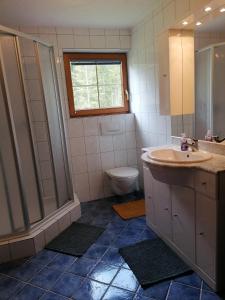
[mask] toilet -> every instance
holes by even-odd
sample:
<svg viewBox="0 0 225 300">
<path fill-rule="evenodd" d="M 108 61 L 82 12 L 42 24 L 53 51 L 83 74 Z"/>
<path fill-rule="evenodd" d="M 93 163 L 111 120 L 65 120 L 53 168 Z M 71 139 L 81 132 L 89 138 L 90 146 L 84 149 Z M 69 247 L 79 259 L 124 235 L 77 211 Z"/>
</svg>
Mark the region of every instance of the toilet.
<svg viewBox="0 0 225 300">
<path fill-rule="evenodd" d="M 138 182 L 138 178 L 139 172 L 136 168 L 128 167 L 119 167 L 121 168 L 117 168 L 106 170 L 105 172 L 108 176 L 110 180 L 110 183 L 112 191 L 117 195 L 122 195 L 127 194 L 139 189 Z"/>
</svg>

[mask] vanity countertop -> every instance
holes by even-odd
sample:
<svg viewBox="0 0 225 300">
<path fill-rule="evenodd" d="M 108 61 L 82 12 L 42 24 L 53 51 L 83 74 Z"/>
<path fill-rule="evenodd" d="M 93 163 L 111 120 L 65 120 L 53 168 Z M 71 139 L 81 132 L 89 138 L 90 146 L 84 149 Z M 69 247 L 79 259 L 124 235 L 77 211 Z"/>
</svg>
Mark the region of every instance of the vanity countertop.
<svg viewBox="0 0 225 300">
<path fill-rule="evenodd" d="M 217 154 L 211 153 L 213 157 L 209 160 L 201 162 L 195 163 L 171 163 L 161 162 L 153 160 L 148 157 L 148 152 L 151 151 L 158 149 L 171 148 L 177 148 L 177 145 L 166 145 L 164 146 L 156 147 L 142 148 L 143 153 L 141 157 L 142 160 L 153 165 L 160 166 L 175 168 L 196 168 L 212 173 L 218 173 L 224 171 L 225 171 L 225 156 Z"/>
</svg>

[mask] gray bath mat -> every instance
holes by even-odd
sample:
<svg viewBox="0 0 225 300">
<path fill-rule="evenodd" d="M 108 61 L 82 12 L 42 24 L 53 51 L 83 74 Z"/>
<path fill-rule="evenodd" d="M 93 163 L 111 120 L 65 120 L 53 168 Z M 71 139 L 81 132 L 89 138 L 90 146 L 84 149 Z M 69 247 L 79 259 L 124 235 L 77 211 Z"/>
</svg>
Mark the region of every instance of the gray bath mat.
<svg viewBox="0 0 225 300">
<path fill-rule="evenodd" d="M 46 246 L 47 249 L 75 256 L 82 256 L 87 250 L 98 238 L 103 232 L 105 229 L 98 227 L 90 225 L 74 222 L 74 223 L 53 240 Z"/>
<path fill-rule="evenodd" d="M 134 273 L 142 287 L 146 287 L 150 285 L 167 279 L 172 278 L 191 271 L 191 269 L 169 248 L 162 240 L 157 238 L 152 240 L 146 240 L 137 244 L 119 249 L 119 252 Z"/>
</svg>

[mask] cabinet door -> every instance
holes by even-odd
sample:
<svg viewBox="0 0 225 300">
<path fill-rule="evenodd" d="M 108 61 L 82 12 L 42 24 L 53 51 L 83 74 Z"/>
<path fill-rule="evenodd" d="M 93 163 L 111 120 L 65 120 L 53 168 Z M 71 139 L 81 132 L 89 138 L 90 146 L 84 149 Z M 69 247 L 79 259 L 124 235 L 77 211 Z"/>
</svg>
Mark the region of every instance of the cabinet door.
<svg viewBox="0 0 225 300">
<path fill-rule="evenodd" d="M 178 186 L 172 186 L 172 209 L 173 231 L 173 240 L 175 244 L 190 260 L 194 262 L 195 258 L 195 195 L 193 190 L 189 188 Z"/>
<path fill-rule="evenodd" d="M 148 167 L 144 165 L 143 169 L 144 175 L 144 185 L 145 199 L 146 217 L 148 222 L 154 224 L 155 224 L 155 209 L 153 200 L 152 196 L 153 192 L 152 193 L 153 187 L 152 189 L 153 182 L 153 178 L 151 173 Z"/>
<path fill-rule="evenodd" d="M 159 84 L 160 104 L 160 113 L 164 115 L 165 114 L 170 114 L 170 86 L 169 71 L 170 73 L 169 66 L 169 40 L 168 33 L 167 31 L 162 33 L 158 36 L 157 44 L 158 42 L 158 50 L 159 74 Z"/>
<path fill-rule="evenodd" d="M 198 193 L 197 192 L 196 199 L 196 261 L 197 265 L 213 279 L 215 280 L 215 271 L 216 249 L 216 201 Z"/>
<path fill-rule="evenodd" d="M 163 236 L 168 239 L 171 239 L 172 235 L 171 216 L 171 201 L 170 190 L 170 186 L 161 182 L 154 180 L 153 183 L 153 199 L 155 206 L 155 220 L 157 228 L 162 235 Z"/>
</svg>

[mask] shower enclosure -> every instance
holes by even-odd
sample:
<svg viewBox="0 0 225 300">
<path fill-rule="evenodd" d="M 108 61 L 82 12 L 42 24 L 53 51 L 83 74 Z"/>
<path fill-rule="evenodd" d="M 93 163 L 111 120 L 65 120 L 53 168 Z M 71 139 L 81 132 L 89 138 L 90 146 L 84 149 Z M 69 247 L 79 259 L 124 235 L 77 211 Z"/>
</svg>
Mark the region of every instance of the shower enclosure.
<svg viewBox="0 0 225 300">
<path fill-rule="evenodd" d="M 53 47 L 31 36 L 0 26 L 0 242 L 19 235 L 24 235 L 41 222 L 49 218 L 74 199 L 67 153 L 65 132 L 58 84 L 57 80 L 55 60 Z"/>
<path fill-rule="evenodd" d="M 196 68 L 196 99 L 195 122 L 195 136 L 200 139 L 203 139 L 208 129 L 212 129 L 213 135 L 217 135 L 221 137 L 225 137 L 225 128 L 224 124 L 225 108 L 224 98 L 225 92 L 225 86 L 223 78 L 225 77 L 225 43 L 221 43 L 219 44 L 215 44 L 203 49 L 196 52 L 195 62 Z"/>
</svg>

